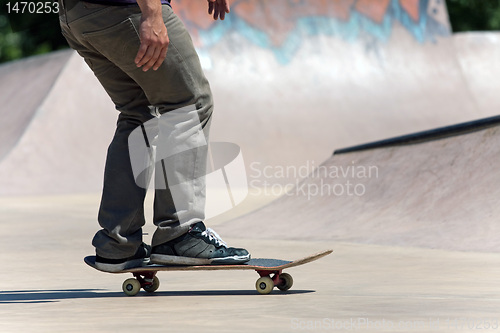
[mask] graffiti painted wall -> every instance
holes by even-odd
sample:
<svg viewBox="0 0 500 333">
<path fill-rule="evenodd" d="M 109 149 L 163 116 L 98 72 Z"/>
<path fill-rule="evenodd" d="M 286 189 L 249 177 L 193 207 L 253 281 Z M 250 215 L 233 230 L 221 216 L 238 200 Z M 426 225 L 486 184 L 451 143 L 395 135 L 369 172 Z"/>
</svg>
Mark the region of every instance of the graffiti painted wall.
<svg viewBox="0 0 500 333">
<path fill-rule="evenodd" d="M 232 2 L 231 12 L 223 23 L 213 21 L 207 13 L 206 5 L 203 1 L 187 0 L 173 0 L 173 8 L 183 20 L 193 36 L 196 46 L 201 50 L 207 50 L 229 34 L 239 34 L 258 47 L 269 49 L 283 65 L 289 62 L 300 47 L 302 39 L 312 36 L 324 35 L 337 37 L 347 41 L 355 41 L 364 36 L 369 36 L 380 42 L 389 42 L 395 24 L 401 26 L 419 43 L 436 42 L 436 36 L 450 35 L 450 29 L 444 0 L 239 0 Z"/>
<path fill-rule="evenodd" d="M 207 14 L 207 0 L 173 0 L 174 9 L 187 25 L 197 47 L 199 56 L 213 91 L 215 108 L 211 140 L 231 142 L 240 146 L 248 169 L 260 170 L 268 165 L 299 166 L 309 161 L 320 163 L 336 149 L 466 121 L 478 116 L 457 63 L 444 0 L 231 0 L 231 12 L 224 21 L 215 21 Z"/>
</svg>

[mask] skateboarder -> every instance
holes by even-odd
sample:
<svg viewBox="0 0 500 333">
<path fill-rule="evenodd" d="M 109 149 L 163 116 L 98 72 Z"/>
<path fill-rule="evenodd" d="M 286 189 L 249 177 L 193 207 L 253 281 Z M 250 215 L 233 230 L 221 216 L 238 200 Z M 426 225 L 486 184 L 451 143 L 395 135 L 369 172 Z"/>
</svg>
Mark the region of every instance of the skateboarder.
<svg viewBox="0 0 500 333">
<path fill-rule="evenodd" d="M 203 174 L 207 155 L 206 145 L 175 156 L 173 165 L 178 169 L 165 175 L 164 186 L 155 187 L 154 213 L 153 222 L 157 227 L 152 239 L 152 248 L 142 242 L 142 227 L 145 222 L 143 205 L 147 189 L 139 183 L 132 169 L 131 155 L 129 151 L 129 138 L 131 133 L 153 119 L 166 115 L 183 113 L 186 117 L 166 117 L 171 133 L 199 133 L 207 139 L 213 107 L 211 92 L 189 35 L 179 18 L 174 14 L 168 0 L 59 0 L 61 29 L 70 46 L 82 56 L 110 97 L 119 112 L 116 131 L 108 150 L 105 168 L 104 184 L 98 218 L 101 229 L 95 235 L 92 242 L 96 249 L 96 265 L 99 269 L 114 272 L 145 264 L 149 261 L 159 264 L 180 264 L 239 263 L 248 261 L 251 255 L 244 249 L 228 247 L 215 232 L 204 225 L 205 187 L 203 177 L 197 177 L 193 182 L 180 182 L 175 184 L 175 194 L 172 188 L 171 175 Z M 229 11 L 229 0 L 208 0 L 208 11 L 215 20 L 224 18 Z M 166 135 L 158 135 L 157 140 L 177 140 Z"/>
</svg>

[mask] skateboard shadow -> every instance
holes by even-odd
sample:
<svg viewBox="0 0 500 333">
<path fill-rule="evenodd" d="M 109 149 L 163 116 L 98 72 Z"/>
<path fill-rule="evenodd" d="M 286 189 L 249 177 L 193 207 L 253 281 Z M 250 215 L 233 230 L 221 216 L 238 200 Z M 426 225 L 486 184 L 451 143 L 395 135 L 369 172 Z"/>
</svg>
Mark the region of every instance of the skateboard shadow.
<svg viewBox="0 0 500 333">
<path fill-rule="evenodd" d="M 102 289 L 66 289 L 64 290 L 27 290 L 5 291 L 0 291 L 0 304 L 25 303 L 33 304 L 34 303 L 48 303 L 57 302 L 68 299 L 81 299 L 104 298 L 127 297 L 122 291 L 112 292 Z M 153 297 L 168 296 L 172 297 L 199 296 L 252 296 L 265 297 L 282 296 L 298 294 L 303 294 L 315 292 L 314 290 L 290 290 L 285 292 L 275 291 L 268 295 L 260 295 L 254 290 L 198 290 L 196 291 L 158 291 L 154 293 L 147 293 L 143 291 L 133 297 Z"/>
<path fill-rule="evenodd" d="M 58 302 L 65 299 L 83 299 L 101 297 L 118 297 L 120 293 L 114 292 L 106 292 L 105 290 L 95 289 L 68 289 L 66 290 L 27 290 L 5 291 L 0 291 L 0 304 L 13 303 L 45 303 Z"/>
<path fill-rule="evenodd" d="M 316 292 L 313 290 L 290 290 L 285 292 L 275 291 L 268 295 L 260 295 L 257 291 L 253 290 L 201 290 L 199 291 L 158 291 L 151 294 L 144 293 L 140 294 L 148 297 L 155 296 L 219 296 L 257 296 L 261 297 L 268 296 L 281 296 L 297 294 L 303 294 Z"/>
</svg>

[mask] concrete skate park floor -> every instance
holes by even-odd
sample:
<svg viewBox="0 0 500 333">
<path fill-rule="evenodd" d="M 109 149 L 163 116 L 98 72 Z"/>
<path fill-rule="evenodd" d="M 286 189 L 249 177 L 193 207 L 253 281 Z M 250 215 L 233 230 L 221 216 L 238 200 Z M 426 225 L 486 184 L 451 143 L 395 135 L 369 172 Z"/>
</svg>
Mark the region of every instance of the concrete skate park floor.
<svg viewBox="0 0 500 333">
<path fill-rule="evenodd" d="M 134 297 L 123 296 L 120 285 L 129 275 L 102 274 L 83 264 L 83 257 L 92 253 L 90 240 L 96 229 L 95 219 L 100 195 L 74 195 L 57 197 L 0 198 L 1 248 L 2 258 L 0 304 L 0 332 L 133 332 L 280 332 L 307 331 L 352 331 L 451 332 L 473 330 L 464 319 L 474 320 L 476 330 L 499 319 L 500 297 L 500 258 L 499 254 L 457 252 L 440 250 L 316 241 L 257 240 L 259 235 L 242 235 L 242 239 L 228 239 L 229 244 L 246 247 L 257 257 L 269 256 L 287 259 L 294 259 L 328 248 L 335 249 L 333 254 L 316 262 L 289 270 L 295 281 L 291 291 L 283 293 L 276 290 L 270 295 L 259 295 L 253 287 L 258 275 L 250 271 L 184 272 L 160 272 L 161 287 L 155 294 L 149 295 L 143 292 Z M 330 326 L 341 323 L 348 325 L 352 321 L 361 326 L 336 329 Z M 286 233 L 286 221 L 276 221 L 283 224 Z M 145 229 L 150 235 L 153 228 Z"/>
</svg>

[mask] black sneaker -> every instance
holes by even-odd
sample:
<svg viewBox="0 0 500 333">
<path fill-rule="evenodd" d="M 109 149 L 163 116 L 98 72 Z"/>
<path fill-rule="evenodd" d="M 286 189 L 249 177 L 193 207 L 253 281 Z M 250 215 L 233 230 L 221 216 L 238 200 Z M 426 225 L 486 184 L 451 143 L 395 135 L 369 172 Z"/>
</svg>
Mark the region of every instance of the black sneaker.
<svg viewBox="0 0 500 333">
<path fill-rule="evenodd" d="M 151 246 L 143 243 L 139 248 L 134 256 L 128 258 L 120 259 L 109 259 L 96 255 L 96 267 L 100 270 L 108 272 L 119 272 L 128 269 L 138 267 L 142 267 L 148 265 L 150 260 L 151 250 Z"/>
<path fill-rule="evenodd" d="M 197 265 L 220 264 L 239 264 L 244 263 L 250 260 L 250 254 L 244 249 L 228 247 L 216 232 L 206 227 L 203 222 L 198 222 L 192 226 L 190 230 L 185 234 L 173 240 L 154 247 L 153 246 L 151 257 L 151 262 L 155 264 L 168 265 L 174 264 L 177 265 Z"/>
</svg>

